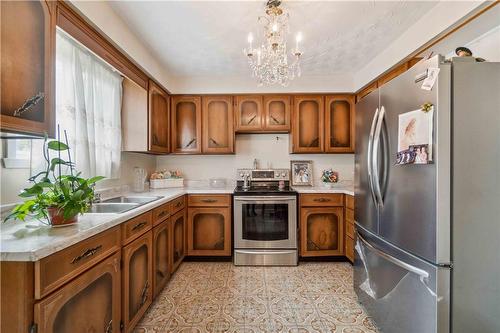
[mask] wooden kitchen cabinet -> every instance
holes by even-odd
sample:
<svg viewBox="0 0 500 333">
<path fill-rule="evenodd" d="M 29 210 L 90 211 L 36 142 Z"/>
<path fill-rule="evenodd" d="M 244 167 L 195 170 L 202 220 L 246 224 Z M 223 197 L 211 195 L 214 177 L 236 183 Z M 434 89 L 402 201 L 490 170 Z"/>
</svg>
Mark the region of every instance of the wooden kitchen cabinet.
<svg viewBox="0 0 500 333">
<path fill-rule="evenodd" d="M 290 132 L 290 104 L 291 98 L 287 95 L 266 95 L 263 102 L 264 108 L 264 115 L 263 126 L 266 131 L 275 132 Z"/>
<path fill-rule="evenodd" d="M 116 253 L 95 266 L 49 296 L 35 304 L 34 311 L 35 321 L 38 333 L 67 332 L 120 332 L 121 300 L 120 254 Z"/>
<path fill-rule="evenodd" d="M 346 239 L 345 250 L 345 255 L 353 264 L 354 260 L 354 250 L 356 235 L 355 225 L 354 218 L 354 197 L 350 195 L 345 195 L 345 219 L 346 233 L 345 241 Z"/>
<path fill-rule="evenodd" d="M 344 255 L 343 207 L 302 207 L 300 215 L 301 223 L 301 256 L 305 257 L 318 256 L 329 256 Z"/>
<path fill-rule="evenodd" d="M 131 332 L 136 324 L 141 318 L 151 303 L 153 294 L 152 281 L 152 268 L 153 264 L 152 255 L 152 232 L 149 231 L 126 246 L 122 250 L 122 259 L 123 263 L 122 272 L 123 285 L 122 294 L 122 298 L 123 302 L 122 307 L 122 320 L 124 324 L 125 332 Z"/>
<path fill-rule="evenodd" d="M 232 96 L 202 96 L 202 152 L 209 154 L 221 154 L 234 153 L 234 125 Z"/>
<path fill-rule="evenodd" d="M 324 107 L 323 96 L 311 95 L 305 95 L 303 96 L 294 96 L 293 103 L 292 138 L 290 141 L 292 153 L 320 153 L 324 151 Z"/>
<path fill-rule="evenodd" d="M 326 96 L 325 103 L 325 152 L 332 153 L 354 153 L 354 95 L 333 95 L 331 96 Z"/>
<path fill-rule="evenodd" d="M 201 153 L 202 146 L 201 139 L 201 96 L 172 96 L 172 120 L 171 128 L 172 134 L 172 153 L 185 154 L 196 154 Z"/>
<path fill-rule="evenodd" d="M 167 219 L 153 229 L 153 296 L 156 297 L 160 293 L 167 283 L 170 278 L 170 270 L 171 272 L 170 263 L 170 220 Z"/>
<path fill-rule="evenodd" d="M 175 272 L 181 263 L 184 258 L 186 254 L 186 214 L 185 210 L 181 210 L 175 214 L 171 217 L 170 226 L 170 253 L 171 273 Z"/>
<path fill-rule="evenodd" d="M 0 27 L 1 33 L 1 97 L 1 130 L 32 134 L 42 136 L 46 133 L 53 138 L 55 134 L 55 112 L 54 108 L 55 72 L 56 1 L 0 1 L 1 11 Z M 36 101 L 32 107 L 25 108 L 29 99 Z"/>
<path fill-rule="evenodd" d="M 149 88 L 148 92 L 149 100 L 148 104 L 149 116 L 149 151 L 154 153 L 165 154 L 170 152 L 170 103 L 168 94 L 153 81 L 149 79 Z"/>
<path fill-rule="evenodd" d="M 242 95 L 235 97 L 236 117 L 236 132 L 257 132 L 262 130 L 263 126 L 262 120 L 263 110 L 263 104 L 262 96 L 258 95 Z"/>
<path fill-rule="evenodd" d="M 231 212 L 230 207 L 189 207 L 188 212 L 188 255 L 195 256 L 231 256 Z"/>
</svg>

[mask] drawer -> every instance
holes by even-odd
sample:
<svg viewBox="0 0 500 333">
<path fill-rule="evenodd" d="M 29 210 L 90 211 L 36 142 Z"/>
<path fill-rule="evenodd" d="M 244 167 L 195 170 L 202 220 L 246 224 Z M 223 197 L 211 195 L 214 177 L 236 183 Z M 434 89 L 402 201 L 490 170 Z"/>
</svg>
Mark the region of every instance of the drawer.
<svg viewBox="0 0 500 333">
<path fill-rule="evenodd" d="M 153 226 L 156 226 L 170 217 L 171 204 L 172 203 L 168 202 L 154 209 L 153 210 L 152 215 L 153 213 Z"/>
<path fill-rule="evenodd" d="M 346 256 L 352 263 L 354 260 L 354 242 L 353 238 L 347 237 L 346 238 Z"/>
<path fill-rule="evenodd" d="M 329 206 L 343 206 L 343 194 L 300 194 L 300 206 L 318 206 L 322 207 Z"/>
<path fill-rule="evenodd" d="M 346 221 L 346 235 L 349 237 L 354 238 L 355 231 L 354 226 L 354 224 L 352 222 Z"/>
<path fill-rule="evenodd" d="M 40 299 L 83 272 L 89 269 L 96 264 L 113 253 L 120 250 L 120 231 L 119 227 L 115 227 L 76 244 L 40 260 L 35 263 L 35 298 Z"/>
<path fill-rule="evenodd" d="M 346 217 L 345 215 L 346 220 L 354 224 L 354 211 L 350 209 L 346 209 Z"/>
<path fill-rule="evenodd" d="M 230 195 L 188 195 L 188 206 L 197 207 L 207 207 L 211 206 L 216 207 L 226 207 L 230 206 L 230 202 L 231 200 Z"/>
<path fill-rule="evenodd" d="M 122 243 L 123 245 L 127 244 L 141 235 L 152 228 L 152 211 L 148 212 L 140 215 L 122 224 L 121 229 L 122 227 Z"/>
<path fill-rule="evenodd" d="M 345 197 L 346 205 L 345 203 L 346 208 L 353 209 L 354 209 L 354 197 L 350 195 L 345 195 Z"/>
<path fill-rule="evenodd" d="M 170 202 L 170 210 L 172 215 L 183 209 L 185 206 L 185 197 L 184 195 L 171 201 Z"/>
</svg>

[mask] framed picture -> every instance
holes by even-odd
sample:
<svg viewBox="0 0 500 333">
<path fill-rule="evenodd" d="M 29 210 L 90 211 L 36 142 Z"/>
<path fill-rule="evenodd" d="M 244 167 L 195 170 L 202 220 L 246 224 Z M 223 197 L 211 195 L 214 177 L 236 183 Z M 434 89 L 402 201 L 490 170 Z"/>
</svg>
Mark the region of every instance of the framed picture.
<svg viewBox="0 0 500 333">
<path fill-rule="evenodd" d="M 291 182 L 292 186 L 297 185 L 313 186 L 312 162 L 311 160 L 304 160 L 300 161 L 291 161 Z"/>
</svg>

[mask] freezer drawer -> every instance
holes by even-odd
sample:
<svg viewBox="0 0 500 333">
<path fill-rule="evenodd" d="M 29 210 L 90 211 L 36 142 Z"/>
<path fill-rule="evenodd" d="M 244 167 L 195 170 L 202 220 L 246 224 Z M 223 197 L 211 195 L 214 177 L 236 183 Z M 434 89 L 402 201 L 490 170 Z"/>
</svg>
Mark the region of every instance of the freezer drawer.
<svg viewBox="0 0 500 333">
<path fill-rule="evenodd" d="M 358 232 L 355 248 L 354 279 L 354 288 L 361 303 L 383 333 L 440 333 L 449 332 L 449 303 L 450 269 L 432 265 L 391 245 L 374 235 L 361 228 L 357 225 Z"/>
</svg>

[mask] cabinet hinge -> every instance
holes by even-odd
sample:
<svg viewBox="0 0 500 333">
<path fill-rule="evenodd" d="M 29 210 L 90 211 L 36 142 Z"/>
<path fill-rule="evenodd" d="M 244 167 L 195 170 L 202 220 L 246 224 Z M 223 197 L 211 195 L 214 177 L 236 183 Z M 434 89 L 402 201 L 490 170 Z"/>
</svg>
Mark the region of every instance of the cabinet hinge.
<svg viewBox="0 0 500 333">
<path fill-rule="evenodd" d="M 124 324 L 122 320 L 120 320 L 120 331 L 123 331 L 124 329 Z"/>
<path fill-rule="evenodd" d="M 29 327 L 29 329 L 28 333 L 37 333 L 37 325 L 38 324 L 34 323 Z"/>
</svg>

